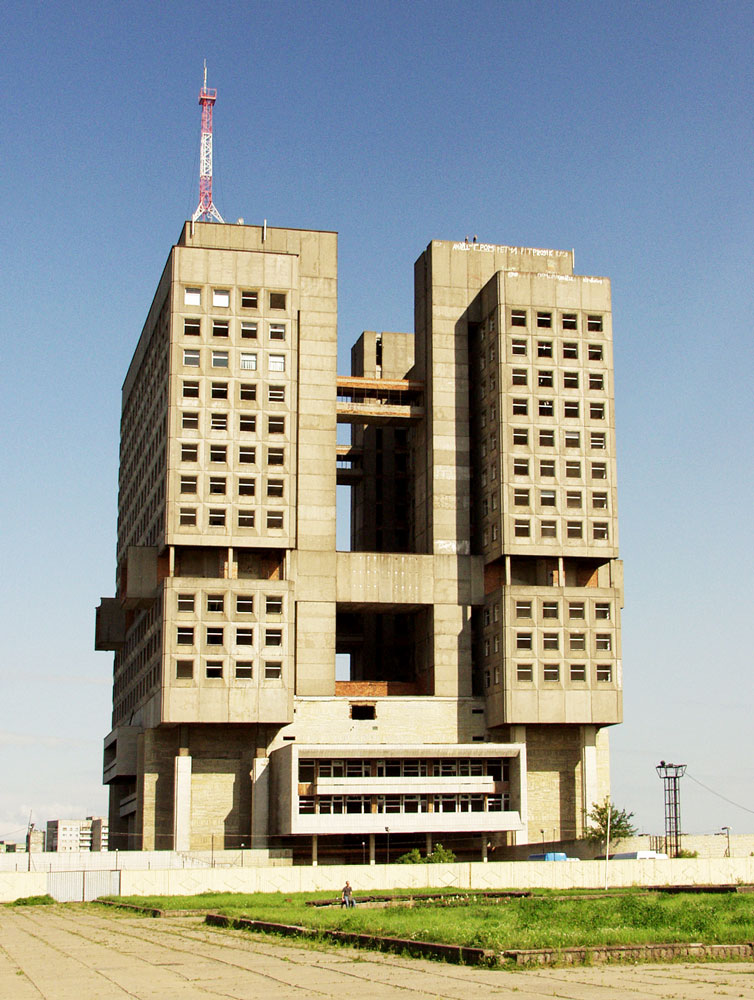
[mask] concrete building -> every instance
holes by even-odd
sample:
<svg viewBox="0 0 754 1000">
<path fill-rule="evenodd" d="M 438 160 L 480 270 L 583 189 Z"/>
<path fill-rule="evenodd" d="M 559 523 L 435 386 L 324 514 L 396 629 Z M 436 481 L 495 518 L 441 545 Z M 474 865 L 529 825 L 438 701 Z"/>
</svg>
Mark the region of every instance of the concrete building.
<svg viewBox="0 0 754 1000">
<path fill-rule="evenodd" d="M 619 617 L 622 595 L 616 515 L 610 292 L 607 278 L 574 276 L 572 252 L 433 241 L 415 263 L 415 333 L 363 333 L 352 351 L 352 375 L 337 376 L 337 236 L 333 233 L 202 223 L 186 225 L 168 259 L 123 388 L 116 594 L 98 607 L 96 647 L 115 651 L 112 731 L 105 741 L 104 781 L 109 785 L 112 847 L 193 849 L 286 846 L 301 860 L 384 858 L 439 840 L 462 857 L 486 857 L 488 848 L 580 835 L 587 811 L 610 789 L 606 727 L 622 719 Z M 336 551 L 336 484 L 351 486 L 351 552 Z M 350 444 L 337 444 L 338 422 L 352 427 Z"/>
<path fill-rule="evenodd" d="M 53 852 L 108 851 L 108 821 L 101 817 L 88 816 L 84 819 L 54 820 L 47 822 L 46 845 L 46 850 Z"/>
</svg>

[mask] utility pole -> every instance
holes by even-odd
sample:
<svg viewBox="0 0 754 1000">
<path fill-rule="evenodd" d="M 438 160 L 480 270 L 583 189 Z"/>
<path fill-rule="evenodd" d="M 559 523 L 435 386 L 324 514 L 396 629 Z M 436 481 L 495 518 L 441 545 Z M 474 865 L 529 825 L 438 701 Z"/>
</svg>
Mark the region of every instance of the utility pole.
<svg viewBox="0 0 754 1000">
<path fill-rule="evenodd" d="M 213 108 L 217 95 L 216 89 L 207 89 L 207 68 L 205 59 L 204 66 L 204 83 L 199 95 L 199 103 L 202 107 L 201 126 L 200 159 L 199 203 L 192 217 L 192 223 L 198 221 L 212 221 L 223 223 L 224 221 L 214 204 L 212 192 L 213 158 Z"/>
<path fill-rule="evenodd" d="M 680 792 L 679 785 L 680 779 L 685 773 L 687 764 L 677 765 L 661 761 L 656 768 L 657 774 L 664 782 L 665 836 L 665 851 L 669 857 L 677 857 L 680 851 L 681 843 Z"/>
</svg>

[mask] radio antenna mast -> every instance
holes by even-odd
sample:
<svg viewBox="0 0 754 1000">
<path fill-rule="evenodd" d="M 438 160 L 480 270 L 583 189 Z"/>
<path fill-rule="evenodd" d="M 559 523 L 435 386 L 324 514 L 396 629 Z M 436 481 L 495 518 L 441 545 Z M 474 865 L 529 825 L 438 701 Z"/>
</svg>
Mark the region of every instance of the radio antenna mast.
<svg viewBox="0 0 754 1000">
<path fill-rule="evenodd" d="M 192 217 L 192 222 L 201 221 L 213 221 L 223 223 L 224 221 L 214 204 L 212 192 L 213 154 L 213 108 L 217 95 L 216 89 L 207 89 L 207 68 L 205 59 L 204 64 L 204 83 L 199 95 L 199 103 L 202 107 L 201 128 L 199 196 L 199 203 Z"/>
</svg>

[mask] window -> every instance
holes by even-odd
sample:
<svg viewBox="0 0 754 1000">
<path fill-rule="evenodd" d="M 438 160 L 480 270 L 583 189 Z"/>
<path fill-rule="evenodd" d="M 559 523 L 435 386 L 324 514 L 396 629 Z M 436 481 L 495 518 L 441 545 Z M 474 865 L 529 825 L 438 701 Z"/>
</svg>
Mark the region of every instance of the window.
<svg viewBox="0 0 754 1000">
<path fill-rule="evenodd" d="M 540 416 L 554 416 L 554 404 L 553 400 L 539 400 L 538 405 L 538 412 Z"/>
<path fill-rule="evenodd" d="M 540 524 L 540 532 L 542 538 L 553 538 L 557 537 L 557 531 L 556 522 L 552 520 L 542 520 Z"/>
<path fill-rule="evenodd" d="M 236 645 L 253 645 L 254 637 L 253 628 L 236 628 Z"/>
<path fill-rule="evenodd" d="M 537 328 L 552 328 L 552 314 L 549 312 L 537 312 Z"/>
<path fill-rule="evenodd" d="M 592 492 L 592 507 L 596 509 L 607 509 L 608 505 L 608 495 L 604 492 Z"/>
<path fill-rule="evenodd" d="M 607 540 L 609 536 L 608 525 L 606 522 L 593 522 L 593 540 Z"/>
<path fill-rule="evenodd" d="M 533 679 L 533 667 L 531 663 L 527 663 L 523 664 L 517 664 L 516 670 L 517 674 L 517 681 L 531 682 Z"/>
<path fill-rule="evenodd" d="M 599 620 L 611 620 L 611 603 L 597 602 L 595 605 L 595 618 Z"/>
<path fill-rule="evenodd" d="M 227 308 L 230 304 L 230 292 L 226 289 L 213 289 L 212 296 L 212 303 L 214 307 Z"/>
<path fill-rule="evenodd" d="M 211 387 L 211 398 L 216 400 L 228 398 L 228 387 L 226 382 L 212 382 Z"/>
<path fill-rule="evenodd" d="M 596 678 L 598 682 L 612 682 L 612 664 L 596 664 Z"/>
<path fill-rule="evenodd" d="M 193 593 L 179 593 L 177 596 L 177 610 L 181 612 L 193 612 L 195 605 L 195 598 Z"/>
<path fill-rule="evenodd" d="M 579 478 L 581 475 L 581 463 L 578 461 L 568 461 L 565 463 L 566 477 L 573 478 Z"/>
<path fill-rule="evenodd" d="M 591 467 L 591 474 L 593 479 L 598 480 L 603 480 L 607 478 L 606 471 L 606 464 L 601 462 L 592 462 Z"/>
<path fill-rule="evenodd" d="M 211 413 L 210 424 L 212 430 L 227 430 L 227 425 L 228 421 L 227 414 L 223 413 Z"/>
<path fill-rule="evenodd" d="M 577 330 L 577 314 L 563 313 L 561 321 L 563 330 Z"/>
<path fill-rule="evenodd" d="M 209 679 L 222 679 L 223 675 L 223 662 L 220 660 L 206 660 L 206 677 Z"/>
<path fill-rule="evenodd" d="M 225 320 L 213 320 L 212 327 L 212 336 L 215 337 L 228 338 L 229 334 L 229 321 Z"/>
<path fill-rule="evenodd" d="M 603 347 L 599 344 L 588 344 L 588 359 L 591 361 L 603 361 Z"/>
<path fill-rule="evenodd" d="M 228 358 L 229 356 L 227 351 L 222 351 L 212 350 L 212 368 L 228 368 Z"/>
<path fill-rule="evenodd" d="M 599 651 L 611 651 L 612 645 L 612 636 L 609 634 L 597 634 L 595 638 L 595 648 Z"/>
<path fill-rule="evenodd" d="M 282 646 L 282 629 L 278 628 L 267 628 L 265 631 L 265 646 Z"/>
<path fill-rule="evenodd" d="M 590 432 L 590 448 L 604 450 L 606 446 L 606 436 L 604 432 Z"/>
<path fill-rule="evenodd" d="M 201 330 L 201 320 L 193 318 L 189 319 L 188 318 L 184 320 L 184 336 L 200 336 Z"/>
<path fill-rule="evenodd" d="M 548 663 L 543 665 L 543 680 L 546 682 L 555 682 L 559 681 L 560 677 L 559 664 Z"/>
<path fill-rule="evenodd" d="M 222 463 L 226 462 L 227 454 L 227 446 L 223 445 L 210 445 L 210 462 L 217 463 Z"/>
<path fill-rule="evenodd" d="M 283 610 L 283 599 L 282 595 L 266 595 L 266 614 L 282 614 Z"/>
<path fill-rule="evenodd" d="M 176 679 L 192 679 L 193 675 L 194 661 L 182 659 L 176 661 Z"/>
<path fill-rule="evenodd" d="M 553 357 L 553 346 L 551 341 L 537 341 L 537 357 Z"/>
<path fill-rule="evenodd" d="M 269 303 L 270 309 L 283 310 L 286 308 L 286 293 L 282 292 L 270 292 L 269 299 Z"/>
<path fill-rule="evenodd" d="M 284 481 L 276 479 L 269 479 L 267 483 L 267 497 L 282 497 L 284 494 Z"/>
<path fill-rule="evenodd" d="M 267 448 L 267 465 L 283 465 L 285 461 L 285 452 L 284 448 Z"/>
<path fill-rule="evenodd" d="M 184 305 L 197 306 L 201 305 L 201 289 L 197 287 L 186 287 L 184 290 Z"/>
<path fill-rule="evenodd" d="M 184 381 L 183 384 L 182 394 L 184 398 L 199 398 L 199 383 L 194 381 Z"/>
<path fill-rule="evenodd" d="M 553 387 L 553 372 L 550 370 L 538 370 L 537 384 L 541 387 Z"/>
<path fill-rule="evenodd" d="M 268 388 L 268 402 L 285 402 L 285 386 L 271 385 Z"/>
<path fill-rule="evenodd" d="M 253 528 L 255 524 L 255 511 L 252 509 L 241 508 L 238 512 L 238 528 Z"/>
<path fill-rule="evenodd" d="M 207 594 L 207 611 L 211 613 L 220 613 L 224 612 L 224 594 Z"/>
<path fill-rule="evenodd" d="M 235 678 L 241 680 L 250 680 L 253 676 L 253 661 L 236 661 L 235 668 Z"/>
<path fill-rule="evenodd" d="M 543 601 L 542 606 L 542 617 L 546 619 L 553 619 L 557 620 L 559 617 L 559 603 L 556 601 Z"/>
<path fill-rule="evenodd" d="M 226 492 L 226 477 L 216 477 L 210 477 L 209 482 L 209 494 L 224 495 Z"/>
<path fill-rule="evenodd" d="M 224 641 L 224 629 L 221 627 L 208 627 L 206 630 L 206 641 L 207 645 L 222 645 Z"/>
<path fill-rule="evenodd" d="M 555 462 L 552 460 L 540 460 L 540 476 L 546 478 L 555 477 Z"/>
<path fill-rule="evenodd" d="M 197 493 L 197 476 L 180 476 L 180 494 L 193 494 Z"/>
<path fill-rule="evenodd" d="M 240 359 L 240 366 L 242 370 L 251 370 L 253 371 L 257 370 L 257 357 L 256 353 L 245 352 L 241 352 Z"/>
<path fill-rule="evenodd" d="M 257 323 L 247 322 L 242 322 L 241 327 L 241 339 L 257 339 L 258 331 Z"/>
<path fill-rule="evenodd" d="M 177 644 L 184 645 L 193 645 L 194 641 L 194 627 L 180 626 L 177 629 L 176 638 Z"/>
<path fill-rule="evenodd" d="M 556 494 L 555 490 L 542 490 L 540 493 L 540 502 L 541 506 L 556 507 Z"/>
<path fill-rule="evenodd" d="M 515 339 L 511 341 L 511 354 L 515 356 L 527 356 L 527 344 L 525 340 Z"/>
<path fill-rule="evenodd" d="M 208 525 L 218 527 L 225 526 L 226 520 L 226 513 L 225 509 L 214 509 L 210 508 L 208 516 Z"/>
<path fill-rule="evenodd" d="M 565 448 L 576 448 L 580 447 L 580 431 L 566 431 L 564 436 Z"/>
<path fill-rule="evenodd" d="M 590 419 L 604 419 L 605 415 L 605 407 L 603 403 L 590 403 L 589 410 Z"/>
<path fill-rule="evenodd" d="M 283 511 L 267 511 L 266 524 L 268 529 L 282 529 L 284 525 Z"/>
<path fill-rule="evenodd" d="M 256 400 L 256 384 L 246 384 L 242 383 L 239 388 L 240 398 L 241 400 L 250 401 Z"/>
<path fill-rule="evenodd" d="M 528 650 L 532 649 L 532 632 L 518 632 L 516 635 L 516 649 Z"/>
<path fill-rule="evenodd" d="M 198 445 L 183 444 L 181 447 L 181 460 L 187 462 L 196 462 L 198 458 Z"/>
<path fill-rule="evenodd" d="M 539 430 L 539 444 L 543 447 L 554 447 L 555 443 L 555 434 L 554 430 Z"/>
<path fill-rule="evenodd" d="M 528 429 L 524 428 L 513 428 L 513 445 L 528 445 L 529 440 Z"/>
<path fill-rule="evenodd" d="M 515 601 L 515 610 L 516 618 L 532 618 L 532 601 Z"/>
<path fill-rule="evenodd" d="M 580 509 L 582 506 L 582 491 L 567 491 L 566 496 L 566 506 L 569 508 L 575 508 Z"/>
<path fill-rule="evenodd" d="M 523 519 L 516 519 L 514 523 L 514 533 L 515 537 L 530 537 L 530 524 L 529 520 Z"/>
<path fill-rule="evenodd" d="M 268 434 L 281 434 L 285 433 L 285 416 L 270 416 L 268 419 Z"/>
<path fill-rule="evenodd" d="M 268 358 L 268 370 L 272 372 L 285 372 L 285 355 L 277 354 L 270 354 Z"/>
<path fill-rule="evenodd" d="M 512 411 L 513 415 L 528 415 L 528 400 L 519 398 L 512 400 Z"/>
<path fill-rule="evenodd" d="M 258 295 L 257 291 L 249 290 L 241 290 L 241 308 L 258 308 Z"/>
<path fill-rule="evenodd" d="M 265 679 L 271 680 L 272 679 L 281 679 L 282 675 L 282 663 L 279 662 L 265 661 L 264 673 Z"/>
<path fill-rule="evenodd" d="M 569 650 L 585 650 L 586 647 L 585 642 L 585 633 L 569 633 Z"/>
<path fill-rule="evenodd" d="M 524 386 L 527 385 L 527 369 L 512 369 L 512 384 Z"/>
<path fill-rule="evenodd" d="M 240 430 L 244 432 L 256 432 L 256 416 L 252 415 L 248 415 L 240 414 Z"/>
<path fill-rule="evenodd" d="M 559 638 L 558 633 L 543 633 L 543 650 L 555 650 L 559 649 Z"/>
<path fill-rule="evenodd" d="M 527 324 L 527 315 L 525 310 L 515 310 L 511 310 L 511 319 L 510 321 L 512 326 L 516 326 L 525 327 Z"/>
<path fill-rule="evenodd" d="M 518 506 L 529 506 L 529 489 L 516 489 L 514 492 L 514 504 Z"/>
<path fill-rule="evenodd" d="M 254 464 L 256 460 L 256 450 L 254 447 L 242 446 L 239 449 L 239 463 L 246 464 Z"/>
<path fill-rule="evenodd" d="M 569 610 L 569 619 L 582 620 L 585 618 L 585 607 L 584 602 L 575 602 L 573 601 L 568 604 Z"/>
<path fill-rule="evenodd" d="M 582 663 L 578 664 L 570 664 L 570 680 L 576 682 L 582 682 L 586 680 L 586 668 L 585 664 Z"/>
<path fill-rule="evenodd" d="M 513 463 L 513 471 L 514 475 L 529 475 L 529 459 L 522 459 L 516 458 Z"/>
<path fill-rule="evenodd" d="M 583 524 L 579 521 L 567 521 L 567 537 L 571 539 L 581 539 L 583 536 Z"/>
<path fill-rule="evenodd" d="M 253 478 L 240 478 L 238 484 L 238 494 L 242 496 L 255 496 L 255 490 L 256 480 Z"/>
<path fill-rule="evenodd" d="M 269 329 L 269 336 L 270 340 L 284 341 L 286 338 L 286 329 L 284 324 L 270 324 Z"/>
<path fill-rule="evenodd" d="M 200 364 L 200 351 L 195 349 L 183 349 L 183 362 L 184 366 L 198 367 Z"/>
<path fill-rule="evenodd" d="M 578 389 L 579 385 L 579 377 L 578 372 L 570 371 L 563 372 L 563 385 L 565 389 Z"/>
<path fill-rule="evenodd" d="M 237 613 L 253 613 L 254 609 L 254 599 L 253 595 L 237 595 L 236 600 L 236 609 Z"/>
<path fill-rule="evenodd" d="M 578 401 L 566 400 L 564 403 L 564 418 L 578 418 L 580 410 Z"/>
<path fill-rule="evenodd" d="M 179 517 L 179 524 L 182 526 L 196 526 L 196 508 L 180 508 Z"/>
<path fill-rule="evenodd" d="M 603 330 L 603 317 L 599 315 L 588 315 L 587 320 L 587 330 L 590 332 L 599 332 Z"/>
</svg>

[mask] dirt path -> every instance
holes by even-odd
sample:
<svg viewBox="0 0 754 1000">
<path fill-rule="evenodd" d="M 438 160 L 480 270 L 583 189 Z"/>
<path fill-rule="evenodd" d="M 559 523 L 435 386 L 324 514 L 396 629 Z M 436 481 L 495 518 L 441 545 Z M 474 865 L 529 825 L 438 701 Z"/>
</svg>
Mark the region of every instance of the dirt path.
<svg viewBox="0 0 754 1000">
<path fill-rule="evenodd" d="M 382 998 L 470 1000 L 516 996 L 528 1000 L 557 997 L 572 1000 L 706 1000 L 716 997 L 754 998 L 754 964 L 657 965 L 508 972 L 463 967 L 347 949 L 311 949 L 242 932 L 207 929 L 198 918 L 147 919 L 78 906 L 0 909 L 0 1000 L 224 1000 L 330 998 Z"/>
</svg>

